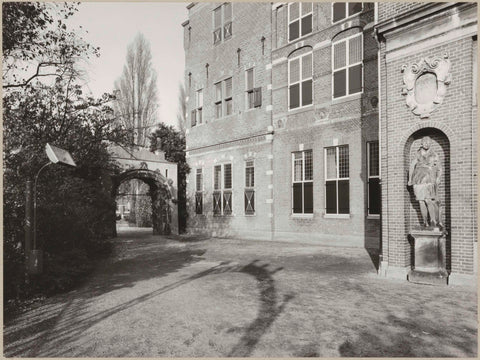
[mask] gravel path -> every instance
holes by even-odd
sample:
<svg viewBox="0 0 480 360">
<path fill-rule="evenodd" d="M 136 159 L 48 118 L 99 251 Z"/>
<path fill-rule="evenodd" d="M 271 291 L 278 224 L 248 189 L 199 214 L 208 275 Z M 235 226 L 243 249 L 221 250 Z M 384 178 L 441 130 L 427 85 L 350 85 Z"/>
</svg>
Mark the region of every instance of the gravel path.
<svg viewBox="0 0 480 360">
<path fill-rule="evenodd" d="M 4 327 L 4 355 L 8 357 L 237 357 L 336 357 L 340 356 L 385 357 L 477 357 L 477 296 L 475 290 L 461 287 L 433 287 L 379 278 L 369 254 L 363 249 L 344 248 L 282 243 L 216 239 L 183 242 L 152 235 L 145 231 L 122 229 L 112 257 L 98 268 L 93 277 L 81 288 L 64 295 L 51 298 L 7 322 Z"/>
</svg>

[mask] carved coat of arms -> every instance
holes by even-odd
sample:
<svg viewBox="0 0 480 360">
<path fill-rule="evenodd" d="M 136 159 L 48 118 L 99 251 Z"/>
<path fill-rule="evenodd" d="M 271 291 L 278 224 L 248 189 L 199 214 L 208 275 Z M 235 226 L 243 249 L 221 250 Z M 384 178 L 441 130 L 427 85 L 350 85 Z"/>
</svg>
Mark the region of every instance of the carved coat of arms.
<svg viewBox="0 0 480 360">
<path fill-rule="evenodd" d="M 433 111 L 442 103 L 446 94 L 447 88 L 451 81 L 450 66 L 450 61 L 447 54 L 442 57 L 431 57 L 423 58 L 420 62 L 409 65 L 402 65 L 403 80 L 404 84 L 402 90 L 402 95 L 406 95 L 406 104 L 414 114 L 427 119 Z"/>
</svg>

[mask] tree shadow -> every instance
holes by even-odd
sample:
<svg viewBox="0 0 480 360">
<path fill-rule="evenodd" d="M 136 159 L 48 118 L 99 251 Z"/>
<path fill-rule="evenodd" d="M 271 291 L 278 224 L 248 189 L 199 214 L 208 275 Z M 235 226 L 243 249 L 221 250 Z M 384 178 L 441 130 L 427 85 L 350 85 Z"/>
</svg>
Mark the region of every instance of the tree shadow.
<svg viewBox="0 0 480 360">
<path fill-rule="evenodd" d="M 229 356 L 248 356 L 253 350 L 261 337 L 267 330 L 282 311 L 293 295 L 286 295 L 280 305 L 278 300 L 273 275 L 282 268 L 271 271 L 267 269 L 268 264 L 264 265 L 256 265 L 258 259 L 246 265 L 229 265 L 230 262 L 224 262 L 205 270 L 105 310 L 92 313 L 89 303 L 91 298 L 125 286 L 133 286 L 134 282 L 154 276 L 163 276 L 192 261 L 192 255 L 201 255 L 204 251 L 189 251 L 181 250 L 174 254 L 180 258 L 170 262 L 166 265 L 154 266 L 154 260 L 158 261 L 158 257 L 150 258 L 151 254 L 147 254 L 120 261 L 121 266 L 114 263 L 104 268 L 105 273 L 91 285 L 85 287 L 76 294 L 72 293 L 64 296 L 62 305 L 54 304 L 33 314 L 27 314 L 23 320 L 7 325 L 4 335 L 4 355 L 8 357 L 17 357 L 22 356 L 35 357 L 72 356 L 72 344 L 81 337 L 83 333 L 96 324 L 112 316 L 173 290 L 190 282 L 211 275 L 237 272 L 251 275 L 256 279 L 259 290 L 260 307 L 257 317 L 245 330 L 244 334 L 237 345 L 232 350 Z M 173 255 L 166 249 L 163 260 Z M 144 264 L 142 271 L 138 271 L 138 264 Z M 154 270 L 148 270 L 147 266 L 151 266 Z M 81 355 L 88 356 L 84 350 Z"/>
<path fill-rule="evenodd" d="M 339 346 L 339 352 L 342 357 L 460 357 L 477 357 L 477 345 L 475 340 L 477 333 L 476 329 L 468 329 L 461 330 L 440 328 L 437 323 L 423 320 L 411 311 L 407 318 L 400 318 L 393 315 L 388 315 L 387 320 L 389 324 L 395 327 L 395 331 L 387 332 L 380 329 L 373 329 L 370 331 L 362 331 L 354 341 L 348 339 Z M 457 354 L 460 351 L 464 353 L 461 355 Z"/>
</svg>

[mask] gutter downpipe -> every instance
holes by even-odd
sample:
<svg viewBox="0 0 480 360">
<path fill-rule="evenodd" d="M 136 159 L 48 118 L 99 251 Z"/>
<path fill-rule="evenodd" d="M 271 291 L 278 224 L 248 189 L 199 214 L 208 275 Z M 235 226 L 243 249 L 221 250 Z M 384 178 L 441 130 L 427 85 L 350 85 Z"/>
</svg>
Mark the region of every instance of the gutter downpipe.
<svg viewBox="0 0 480 360">
<path fill-rule="evenodd" d="M 382 195 L 383 190 L 382 177 L 382 91 L 381 80 L 382 82 L 381 73 L 381 43 L 376 28 L 374 33 L 378 44 L 377 55 L 377 70 L 378 92 L 378 130 L 379 152 L 379 173 L 381 188 L 381 193 Z M 386 276 L 386 272 L 388 265 L 388 256 L 386 261 L 384 260 L 383 233 L 383 215 L 381 210 L 380 215 L 380 223 L 379 264 L 378 274 L 381 275 Z M 378 13 L 378 2 L 374 2 L 374 26 L 378 24 L 379 20 Z M 386 250 L 388 255 L 388 243 Z M 381 205 L 381 209 L 384 207 Z M 381 195 L 381 199 L 383 196 Z"/>
</svg>

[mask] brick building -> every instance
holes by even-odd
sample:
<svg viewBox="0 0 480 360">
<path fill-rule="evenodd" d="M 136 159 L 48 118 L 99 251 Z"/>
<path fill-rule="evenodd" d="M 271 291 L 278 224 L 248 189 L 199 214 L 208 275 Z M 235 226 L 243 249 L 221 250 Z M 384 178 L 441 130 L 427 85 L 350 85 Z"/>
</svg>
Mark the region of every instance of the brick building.
<svg viewBox="0 0 480 360">
<path fill-rule="evenodd" d="M 405 227 L 415 220 L 413 204 L 408 203 L 402 183 L 406 149 L 398 149 L 399 138 L 413 150 L 418 137 L 409 138 L 413 125 L 418 130 L 429 121 L 414 125 L 418 117 L 405 109 L 405 97 L 401 95 L 402 82 L 401 63 L 411 61 L 426 47 L 426 54 L 433 51 L 430 38 L 437 38 L 435 32 L 423 30 L 416 47 L 398 52 L 391 63 L 384 60 L 391 41 L 394 48 L 406 46 L 412 30 L 409 22 L 403 27 L 392 20 L 397 16 L 417 18 L 418 10 L 435 6 L 416 3 L 193 3 L 188 5 L 189 17 L 183 24 L 186 62 L 185 81 L 188 97 L 187 159 L 192 169 L 187 185 L 190 204 L 189 230 L 217 236 L 239 236 L 245 238 L 311 242 L 331 245 L 358 246 L 381 251 L 383 272 L 393 276 L 409 266 L 409 248 Z M 471 125 L 463 132 L 464 148 L 456 161 L 466 168 L 458 171 L 467 174 L 470 193 L 452 189 L 448 215 L 451 227 L 458 226 L 459 243 L 451 248 L 451 272 L 472 273 L 474 222 L 472 214 L 453 225 L 453 191 L 460 191 L 459 198 L 468 198 L 468 209 L 476 208 L 475 159 L 464 156 L 475 156 L 471 127 L 476 125 L 472 90 L 473 50 L 476 43 L 469 34 L 458 44 L 459 34 L 454 40 L 440 43 L 440 47 L 452 46 L 452 56 L 463 57 L 458 68 L 464 85 L 469 82 L 469 90 L 463 90 L 463 100 L 453 98 L 449 111 L 465 114 L 464 121 Z M 470 9 L 472 5 L 445 5 L 446 8 Z M 465 31 L 461 22 L 452 27 L 452 32 Z M 453 143 L 450 139 L 450 153 L 442 155 L 444 160 L 453 155 Z M 471 19 L 470 10 L 458 11 Z M 437 145 L 444 141 L 432 134 Z M 458 265 L 452 260 L 457 254 L 460 259 Z M 455 94 L 449 89 L 446 98 Z M 390 217 L 385 214 L 403 214 Z"/>
<path fill-rule="evenodd" d="M 411 194 L 407 189 L 408 163 L 419 146 L 422 137 L 429 136 L 433 142 L 432 146 L 439 156 L 443 172 L 438 192 L 442 207 L 442 221 L 448 233 L 446 241 L 447 269 L 450 273 L 449 282 L 453 283 L 471 279 L 476 272 L 477 246 L 477 89 L 477 3 L 378 3 L 378 23 L 375 28 L 379 42 L 380 60 L 380 118 L 382 198 L 382 251 L 383 259 L 381 269 L 386 275 L 404 278 L 412 265 L 411 246 L 408 240 L 408 230 L 420 223 L 418 202 L 411 199 Z M 412 86 L 407 84 L 402 88 L 408 72 L 415 73 L 416 83 Z M 427 88 L 430 82 L 435 90 L 430 93 Z M 429 93 L 437 97 L 427 98 Z"/>
</svg>

